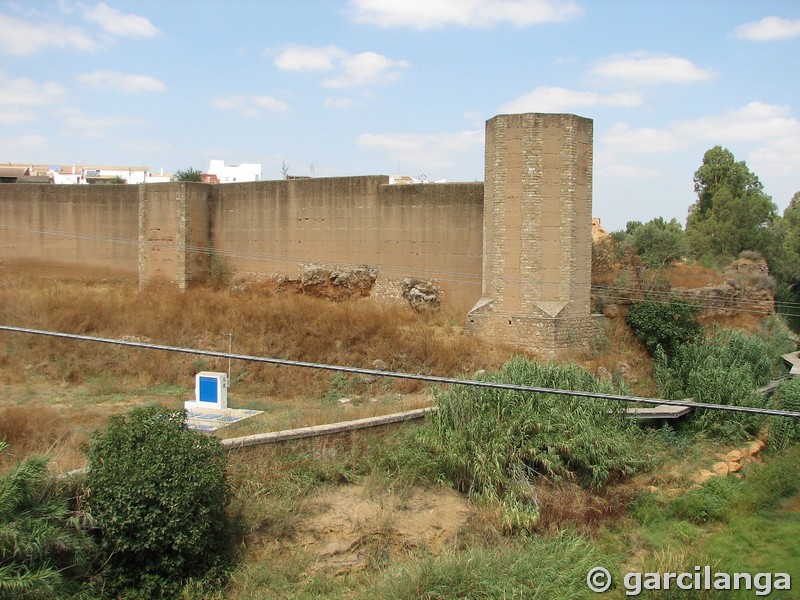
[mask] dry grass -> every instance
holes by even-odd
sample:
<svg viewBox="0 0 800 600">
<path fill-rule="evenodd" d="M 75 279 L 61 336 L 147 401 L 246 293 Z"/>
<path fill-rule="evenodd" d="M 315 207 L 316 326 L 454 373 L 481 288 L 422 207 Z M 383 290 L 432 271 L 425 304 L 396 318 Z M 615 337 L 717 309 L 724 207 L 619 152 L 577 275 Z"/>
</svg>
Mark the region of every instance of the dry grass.
<svg viewBox="0 0 800 600">
<path fill-rule="evenodd" d="M 53 281 L 44 282 L 16 278 L 0 281 L 0 321 L 11 325 L 212 350 L 227 351 L 230 333 L 234 353 L 371 368 L 378 358 L 391 370 L 456 375 L 501 365 L 509 351 L 492 349 L 463 333 L 461 317 L 444 312 L 419 315 L 403 306 L 383 305 L 369 300 L 335 303 L 299 295 L 283 294 L 268 296 L 254 292 L 233 293 L 197 287 L 183 292 L 167 289 L 138 291 L 131 284 L 87 284 Z M 190 386 L 196 370 L 226 370 L 228 361 L 18 334 L 4 334 L 5 353 L 0 368 L 8 381 L 22 382 L 34 372 L 50 380 L 76 383 L 111 374 L 114 380 L 142 385 L 165 384 Z M 236 386 L 250 385 L 261 396 L 297 397 L 321 396 L 330 385 L 330 374 L 319 371 L 239 362 L 233 365 L 232 378 Z M 393 392 L 413 392 L 421 388 L 415 382 L 396 382 Z"/>
<path fill-rule="evenodd" d="M 568 482 L 552 485 L 544 484 L 537 487 L 537 498 L 540 508 L 540 516 L 536 526 L 536 532 L 544 534 L 555 534 L 567 527 L 573 527 L 579 534 L 590 535 L 596 533 L 602 525 L 608 525 L 627 514 L 632 492 L 622 487 L 609 486 L 598 491 L 590 492 L 573 483 Z"/>
<path fill-rule="evenodd" d="M 371 368 L 377 359 L 382 369 L 450 376 L 469 375 L 480 369 L 497 370 L 514 354 L 512 349 L 490 345 L 463 332 L 464 315 L 450 312 L 416 313 L 405 306 L 381 304 L 365 299 L 337 303 L 296 294 L 270 294 L 263 291 L 235 292 L 198 287 L 183 292 L 172 289 L 150 289 L 139 292 L 133 283 L 94 283 L 28 279 L 0 274 L 0 322 L 11 325 L 227 352 L 231 333 L 233 353 Z M 152 401 L 178 410 L 192 395 L 195 374 L 201 370 L 228 371 L 228 360 L 22 334 L 1 333 L 0 371 L 9 390 L 0 402 L 0 408 L 24 404 L 29 410 L 18 417 L 40 423 L 31 429 L 31 440 L 11 441 L 14 454 L 49 451 L 60 468 L 82 467 L 80 444 L 87 442 L 92 431 L 105 423 L 110 415 L 126 411 L 133 405 Z M 229 398 L 233 407 L 262 409 L 264 413 L 220 432 L 228 437 L 379 415 L 418 407 L 429 402 L 428 388 L 419 382 L 368 378 L 307 369 L 233 361 Z M 638 393 L 648 390 L 649 358 L 623 323 L 611 320 L 590 351 L 562 357 L 582 364 L 589 370 L 624 376 Z M 40 430 L 49 432 L 36 442 L 33 434 Z M 339 397 L 351 397 L 351 404 L 340 405 Z"/>
<path fill-rule="evenodd" d="M 604 323 L 604 329 L 591 343 L 589 349 L 571 353 L 563 357 L 567 361 L 574 362 L 601 378 L 613 378 L 623 381 L 634 393 L 645 396 L 655 395 L 657 391 L 652 376 L 652 361 L 648 352 L 626 324 L 623 318 L 607 318 Z"/>
<path fill-rule="evenodd" d="M 383 369 L 454 376 L 500 367 L 511 355 L 511 349 L 490 346 L 464 333 L 462 316 L 445 311 L 420 315 L 403 305 L 382 305 L 368 299 L 337 303 L 296 294 L 236 293 L 208 288 L 139 290 L 131 283 L 94 283 L 28 279 L 0 274 L 0 324 L 227 352 L 231 333 L 233 353 L 371 368 L 379 358 Z M 82 467 L 81 444 L 112 415 L 125 411 L 135 404 L 154 402 L 178 409 L 192 396 L 195 374 L 201 370 L 228 371 L 228 360 L 6 332 L 0 334 L 0 371 L 7 390 L 0 402 L 0 411 L 7 409 L 16 420 L 31 423 L 30 427 L 0 430 L 13 447 L 1 461 L 39 452 L 49 452 L 57 469 Z M 224 430 L 225 437 L 378 415 L 428 404 L 427 387 L 418 382 L 346 376 L 326 371 L 232 361 L 230 398 L 233 406 L 265 410 L 261 416 Z M 345 407 L 336 400 L 345 395 L 353 401 Z"/>
<path fill-rule="evenodd" d="M 722 284 L 725 280 L 720 271 L 698 265 L 676 264 L 666 272 L 666 276 L 672 288 L 690 289 Z"/>
</svg>

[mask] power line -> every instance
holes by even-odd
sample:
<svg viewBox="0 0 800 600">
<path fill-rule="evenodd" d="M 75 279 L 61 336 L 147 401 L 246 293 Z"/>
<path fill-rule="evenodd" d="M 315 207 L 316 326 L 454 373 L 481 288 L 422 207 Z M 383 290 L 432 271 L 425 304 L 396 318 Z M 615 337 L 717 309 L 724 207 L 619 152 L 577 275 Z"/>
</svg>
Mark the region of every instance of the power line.
<svg viewBox="0 0 800 600">
<path fill-rule="evenodd" d="M 264 363 L 274 365 L 316 369 L 371 376 L 420 381 L 514 391 L 529 393 L 540 393 L 583 398 L 588 398 L 656 405 L 667 405 L 794 418 L 800 419 L 800 412 L 792 411 L 697 402 L 689 400 L 669 400 L 623 395 L 618 395 L 560 389 L 436 376 L 310 362 L 196 349 L 74 334 L 0 325 L 0 330 L 12 332 L 61 338 L 179 353 Z"/>
</svg>

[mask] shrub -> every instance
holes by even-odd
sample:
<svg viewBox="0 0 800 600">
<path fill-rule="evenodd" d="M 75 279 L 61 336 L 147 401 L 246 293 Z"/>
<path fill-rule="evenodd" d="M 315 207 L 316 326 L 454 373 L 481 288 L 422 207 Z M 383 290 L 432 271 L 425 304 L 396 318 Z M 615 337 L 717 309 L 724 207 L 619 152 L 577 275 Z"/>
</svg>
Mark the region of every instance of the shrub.
<svg viewBox="0 0 800 600">
<path fill-rule="evenodd" d="M 771 450 L 783 450 L 794 444 L 800 443 L 800 419 L 787 417 L 772 417 L 769 428 L 769 446 Z M 800 377 L 783 381 L 773 395 L 770 402 L 770 408 L 779 410 L 800 411 Z"/>
<path fill-rule="evenodd" d="M 696 340 L 702 331 L 702 326 L 692 319 L 700 308 L 672 299 L 668 303 L 650 300 L 637 303 L 632 306 L 626 319 L 629 326 L 651 354 L 655 355 L 659 347 L 669 356 L 673 354 L 679 346 Z"/>
<path fill-rule="evenodd" d="M 0 477 L 0 598 L 65 598 L 85 589 L 90 564 L 95 554 L 95 547 L 90 537 L 71 522 L 67 497 L 51 479 L 47 470 L 47 459 L 41 456 L 34 456 L 15 466 L 9 474 Z M 7 448 L 7 444 L 0 440 L 0 453 Z"/>
<path fill-rule="evenodd" d="M 785 498 L 792 497 L 800 490 L 800 448 L 796 447 L 770 456 L 763 463 L 750 465 L 745 470 L 739 505 L 741 509 L 747 511 L 767 510 L 777 507 Z"/>
<path fill-rule="evenodd" d="M 487 388 L 455 386 L 444 392 L 435 392 L 439 410 L 432 415 L 425 439 L 437 454 L 442 471 L 460 490 L 491 503 L 498 502 L 502 509 L 501 523 L 509 530 L 532 529 L 538 515 L 536 481 L 540 476 L 552 481 L 571 479 L 593 489 L 599 488 L 614 476 L 631 474 L 649 463 L 638 444 L 641 439 L 639 428 L 625 419 L 617 404 L 599 399 Z M 611 392 L 610 384 L 599 382 L 590 374 L 573 365 L 539 364 L 517 357 L 507 363 L 499 373 L 489 377 L 491 381 L 562 389 Z"/>
<path fill-rule="evenodd" d="M 697 340 L 692 344 L 679 345 L 672 356 L 657 352 L 655 375 L 664 396 L 671 399 L 692 398 L 699 402 L 760 408 L 766 405 L 765 397 L 756 391 L 757 387 L 767 382 L 771 376 L 781 369 L 780 359 L 770 341 L 758 335 L 750 335 L 738 330 L 724 328 L 716 329 L 711 337 Z M 763 418 L 756 414 L 711 410 L 695 409 L 689 421 L 691 427 L 712 436 L 726 438 L 732 441 L 743 439 L 757 432 L 763 423 Z"/>
<path fill-rule="evenodd" d="M 129 415 L 113 417 L 106 432 L 94 436 L 89 450 L 88 508 L 99 530 L 100 548 L 108 558 L 105 576 L 106 588 L 126 598 L 173 597 L 189 578 L 208 578 L 221 573 L 225 565 L 228 527 L 225 510 L 229 494 L 226 472 L 226 455 L 218 440 L 185 429 L 185 414 L 151 406 L 134 409 Z"/>
</svg>

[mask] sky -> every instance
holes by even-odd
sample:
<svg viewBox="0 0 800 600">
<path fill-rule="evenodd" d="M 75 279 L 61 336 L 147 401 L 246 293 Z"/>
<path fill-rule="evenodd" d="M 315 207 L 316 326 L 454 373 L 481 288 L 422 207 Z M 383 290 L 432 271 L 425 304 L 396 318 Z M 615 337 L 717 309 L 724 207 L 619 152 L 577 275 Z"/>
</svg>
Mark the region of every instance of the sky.
<svg viewBox="0 0 800 600">
<path fill-rule="evenodd" d="M 609 231 L 623 229 L 628 220 L 676 219 L 683 224 L 694 200 L 693 175 L 707 150 L 719 144 L 747 163 L 782 212 L 800 186 L 800 5 L 797 0 L 231 0 L 103 0 L 0 0 L 0 163 L 89 164 L 147 166 L 152 170 L 205 169 L 213 158 L 229 164 L 262 163 L 263 179 L 281 179 L 284 164 L 291 175 L 326 177 L 397 174 L 451 181 L 483 181 L 485 121 L 498 114 L 532 112 L 576 114 L 594 121 L 593 213 Z"/>
</svg>

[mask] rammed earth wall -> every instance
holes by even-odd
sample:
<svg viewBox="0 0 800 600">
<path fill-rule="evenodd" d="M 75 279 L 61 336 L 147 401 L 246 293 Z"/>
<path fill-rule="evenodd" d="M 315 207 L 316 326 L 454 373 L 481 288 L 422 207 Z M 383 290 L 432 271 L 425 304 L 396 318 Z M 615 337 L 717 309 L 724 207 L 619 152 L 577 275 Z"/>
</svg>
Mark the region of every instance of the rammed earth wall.
<svg viewBox="0 0 800 600">
<path fill-rule="evenodd" d="M 387 175 L 211 185 L 196 183 L 78 186 L 23 184 L 0 184 L 0 250 L 3 269 L 74 278 L 137 278 L 141 285 L 162 283 L 182 288 L 208 278 L 213 254 L 239 275 L 259 278 L 280 274 L 294 276 L 308 264 L 377 267 L 379 290 L 411 278 L 436 281 L 444 293 L 443 302 L 469 312 L 468 330 L 479 335 L 550 354 L 586 341 L 596 329 L 590 313 L 592 145 L 592 121 L 572 115 L 527 114 L 498 116 L 486 123 L 486 183 L 390 185 Z"/>
</svg>

